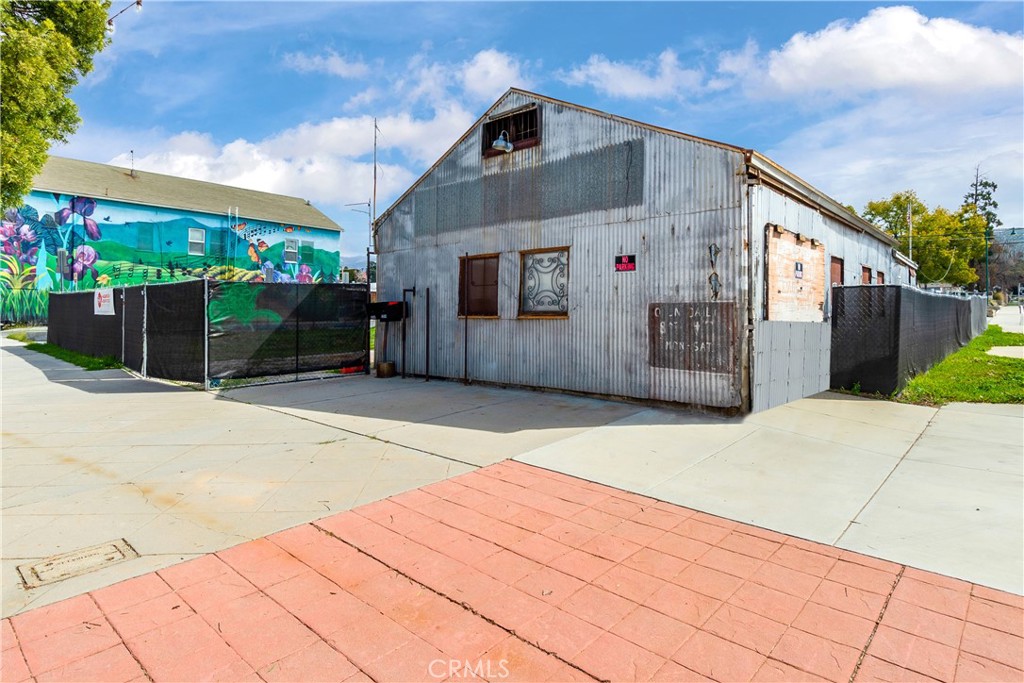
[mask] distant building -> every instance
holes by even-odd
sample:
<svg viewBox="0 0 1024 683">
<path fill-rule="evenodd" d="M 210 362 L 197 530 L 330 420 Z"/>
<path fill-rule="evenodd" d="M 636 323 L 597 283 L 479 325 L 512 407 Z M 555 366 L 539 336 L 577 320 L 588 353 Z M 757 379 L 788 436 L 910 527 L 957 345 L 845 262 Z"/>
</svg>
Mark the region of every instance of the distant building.
<svg viewBox="0 0 1024 683">
<path fill-rule="evenodd" d="M 412 311 L 405 330 L 407 372 L 703 406 L 736 412 L 764 409 L 829 388 L 830 284 L 912 284 L 914 263 L 896 252 L 896 241 L 807 183 L 755 151 L 679 133 L 517 89 L 509 89 L 375 224 L 382 301 L 409 298 Z M 400 362 L 401 333 L 392 325 L 389 352 Z"/>
<path fill-rule="evenodd" d="M 68 291 L 145 283 L 156 284 L 204 277 L 231 280 L 334 282 L 339 279 L 341 227 L 303 199 L 51 156 L 20 209 L 7 212 L 3 217 L 0 259 L 0 314 L 4 320 L 38 321 L 45 318 L 48 291 Z"/>
</svg>

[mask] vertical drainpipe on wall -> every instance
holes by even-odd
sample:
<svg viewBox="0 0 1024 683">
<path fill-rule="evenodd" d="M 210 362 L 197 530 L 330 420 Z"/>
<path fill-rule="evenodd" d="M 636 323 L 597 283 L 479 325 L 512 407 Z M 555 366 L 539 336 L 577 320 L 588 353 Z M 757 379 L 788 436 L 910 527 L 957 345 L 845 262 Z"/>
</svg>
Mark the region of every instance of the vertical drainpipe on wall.
<svg viewBox="0 0 1024 683">
<path fill-rule="evenodd" d="M 464 278 L 463 295 L 464 307 L 463 311 L 464 317 L 464 331 L 463 335 L 464 339 L 463 378 L 463 383 L 469 385 L 468 362 L 468 331 L 469 309 L 469 297 L 468 297 L 471 272 L 471 265 L 469 261 L 469 254 L 467 250 L 465 254 L 464 267 Z"/>
<path fill-rule="evenodd" d="M 752 410 L 753 396 L 753 376 L 755 356 L 754 343 L 754 332 L 755 316 L 754 303 L 755 293 L 754 284 L 753 233 L 753 211 L 751 189 L 757 183 L 749 178 L 751 151 L 744 151 L 743 181 L 744 189 L 743 196 L 746 204 L 745 233 L 744 265 L 747 278 L 747 292 L 746 301 L 747 307 L 745 333 L 743 337 L 744 348 L 741 352 L 743 367 L 741 375 L 741 395 L 743 411 L 749 414 Z"/>
</svg>

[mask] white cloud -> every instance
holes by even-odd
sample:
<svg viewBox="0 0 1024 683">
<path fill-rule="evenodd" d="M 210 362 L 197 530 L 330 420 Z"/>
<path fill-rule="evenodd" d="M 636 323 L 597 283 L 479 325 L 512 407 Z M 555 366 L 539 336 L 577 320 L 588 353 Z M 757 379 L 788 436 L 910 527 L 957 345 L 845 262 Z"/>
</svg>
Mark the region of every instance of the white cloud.
<svg viewBox="0 0 1024 683">
<path fill-rule="evenodd" d="M 365 243 L 364 219 L 348 210 L 344 204 L 364 201 L 373 194 L 373 164 L 369 157 L 373 146 L 373 118 L 368 116 L 334 118 L 320 123 L 305 123 L 258 141 L 239 139 L 220 145 L 207 133 L 186 132 L 162 139 L 148 138 L 146 150 L 135 149 L 134 165 L 138 169 L 305 198 L 343 225 L 352 234 L 342 237 L 349 254 L 359 250 Z M 450 99 L 437 106 L 429 116 L 418 117 L 402 112 L 378 118 L 379 133 L 378 146 L 383 159 L 378 165 L 378 213 L 415 181 L 424 166 L 436 160 L 472 124 L 475 116 Z M 122 153 L 107 162 L 126 167 L 132 162 L 128 153 Z"/>
<path fill-rule="evenodd" d="M 324 55 L 310 55 L 299 53 L 288 53 L 284 55 L 283 62 L 285 66 L 301 73 L 324 73 L 344 78 L 363 78 L 369 73 L 369 67 L 361 60 L 349 61 L 332 50 L 328 50 Z"/>
<path fill-rule="evenodd" d="M 858 22 L 838 21 L 815 33 L 797 33 L 778 50 L 770 51 L 759 68 L 752 67 L 750 58 L 725 65 L 725 70 L 733 73 L 750 66 L 748 84 L 754 92 L 786 96 L 822 92 L 841 96 L 883 91 L 915 91 L 957 97 L 990 90 L 1014 91 L 1018 98 L 1024 82 L 1024 41 L 1020 34 L 1013 35 L 947 18 L 927 18 L 911 7 L 876 8 Z"/>
<path fill-rule="evenodd" d="M 738 80 L 753 106 L 766 106 L 764 98 L 789 102 L 796 116 L 814 116 L 794 132 L 765 151 L 782 165 L 807 178 L 833 196 L 860 209 L 868 202 L 905 189 L 914 189 L 929 206 L 958 207 L 969 184 L 973 168 L 978 164 L 999 186 L 1000 217 L 1008 224 L 1020 225 L 1024 208 L 1024 142 L 1020 93 L 1024 85 L 1024 38 L 946 18 L 929 18 L 908 7 L 877 8 L 857 22 L 837 21 L 817 32 L 796 34 L 779 48 L 762 55 L 754 43 L 720 57 L 718 78 Z M 829 103 L 845 102 L 841 108 L 829 107 Z"/>
<path fill-rule="evenodd" d="M 342 107 L 347 111 L 352 111 L 360 109 L 380 101 L 384 94 L 382 89 L 372 86 L 351 97 Z"/>
<path fill-rule="evenodd" d="M 463 64 L 459 76 L 464 91 L 475 100 L 489 102 L 495 100 L 510 87 L 532 88 L 532 81 L 523 72 L 528 66 L 510 54 L 491 49 L 478 52 L 474 57 Z"/>
<path fill-rule="evenodd" d="M 147 131 L 146 138 L 136 145 L 134 164 L 139 169 L 306 198 L 353 233 L 342 238 L 352 252 L 362 248 L 365 222 L 344 206 L 372 196 L 374 117 L 368 114 L 338 116 L 322 121 L 304 122 L 258 140 L 239 138 L 222 145 L 203 132 L 185 132 L 169 136 L 159 131 Z M 413 56 L 400 76 L 386 86 L 372 86 L 353 96 L 342 106 L 345 111 L 357 111 L 373 103 L 386 113 L 377 117 L 379 162 L 377 177 L 378 212 L 415 182 L 423 168 L 437 160 L 477 118 L 477 99 L 492 99 L 512 85 L 528 86 L 530 82 L 524 75 L 527 64 L 506 53 L 486 49 L 459 63 L 432 62 L 423 54 Z M 350 69 L 352 64 L 329 52 L 326 56 L 290 55 L 285 58 L 291 68 L 344 75 L 359 73 Z M 112 159 L 97 150 L 87 155 L 117 165 L 129 165 L 127 150 Z M 103 131 L 104 139 L 119 137 L 117 131 Z M 85 144 L 88 136 L 78 135 L 79 147 Z"/>
<path fill-rule="evenodd" d="M 431 105 L 451 99 L 453 91 L 458 91 L 473 104 L 488 103 L 496 99 L 510 87 L 515 86 L 530 89 L 534 81 L 526 73 L 532 65 L 511 54 L 492 49 L 478 51 L 467 61 L 452 63 L 430 61 L 425 53 L 419 53 L 411 58 L 404 73 L 392 83 L 394 93 L 406 102 L 424 102 Z"/>
<path fill-rule="evenodd" d="M 599 92 L 614 97 L 633 99 L 661 99 L 685 96 L 701 88 L 703 77 L 701 70 L 685 68 L 680 64 L 678 56 L 672 49 L 665 49 L 656 59 L 630 63 L 612 61 L 602 55 L 591 55 L 586 63 L 573 69 L 561 77 L 567 84 L 580 86 L 589 85 Z"/>
<path fill-rule="evenodd" d="M 1000 205 L 999 215 L 1007 225 L 1020 225 L 1024 208 L 1024 142 L 1021 135 L 1021 107 L 983 115 L 973 108 L 952 103 L 941 108 L 903 95 L 890 95 L 801 129 L 766 151 L 773 159 L 841 201 L 862 209 L 868 201 L 888 197 L 894 192 L 913 188 L 927 205 L 956 209 L 967 191 L 976 165 L 999 186 L 995 196 Z"/>
<path fill-rule="evenodd" d="M 405 157 L 420 164 L 433 163 L 472 123 L 476 117 L 456 103 L 448 101 L 437 105 L 431 118 L 417 118 L 406 111 L 378 118 L 377 123 L 380 132 L 378 149 L 399 151 Z M 373 117 L 365 115 L 356 117 L 337 117 L 321 123 L 305 123 L 282 132 L 262 142 L 261 146 L 274 156 L 285 157 L 316 153 L 335 156 L 355 157 L 371 153 L 373 143 Z"/>
</svg>

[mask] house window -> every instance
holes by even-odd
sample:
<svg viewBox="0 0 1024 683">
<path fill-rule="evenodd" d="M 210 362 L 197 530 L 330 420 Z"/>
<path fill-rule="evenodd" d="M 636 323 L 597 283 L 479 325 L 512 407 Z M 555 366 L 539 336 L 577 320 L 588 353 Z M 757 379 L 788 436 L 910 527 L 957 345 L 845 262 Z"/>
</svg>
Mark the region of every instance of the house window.
<svg viewBox="0 0 1024 683">
<path fill-rule="evenodd" d="M 305 240 L 301 242 L 299 253 L 300 261 L 307 264 L 311 264 L 314 260 L 314 245 L 313 241 L 307 241 Z"/>
<path fill-rule="evenodd" d="M 876 284 L 882 285 L 885 284 L 885 276 L 883 272 L 879 271 L 876 274 Z"/>
<path fill-rule="evenodd" d="M 294 239 L 284 239 L 283 261 L 286 263 L 297 263 L 298 259 L 298 240 Z"/>
<path fill-rule="evenodd" d="M 464 257 L 460 258 L 459 281 L 459 296 L 458 315 L 463 316 L 497 316 L 498 282 L 498 254 Z"/>
<path fill-rule="evenodd" d="M 862 284 L 871 284 L 871 268 L 867 266 L 862 266 Z"/>
<path fill-rule="evenodd" d="M 153 251 L 154 247 L 154 226 L 151 224 L 137 224 L 138 250 L 143 251 Z"/>
<path fill-rule="evenodd" d="M 521 254 L 522 264 L 522 276 L 520 292 L 520 315 L 566 316 L 568 312 L 568 272 L 569 254 L 568 247 L 558 249 L 526 252 Z"/>
<path fill-rule="evenodd" d="M 205 230 L 197 228 L 189 228 L 188 237 L 188 254 L 191 256 L 201 256 L 205 255 Z"/>
<path fill-rule="evenodd" d="M 498 156 L 507 153 L 502 150 L 493 148 L 493 143 L 500 138 L 512 144 L 515 150 L 525 149 L 539 144 L 540 140 L 539 109 L 535 104 L 504 114 L 500 114 L 495 118 L 484 123 L 482 139 L 482 149 L 484 157 Z"/>
</svg>

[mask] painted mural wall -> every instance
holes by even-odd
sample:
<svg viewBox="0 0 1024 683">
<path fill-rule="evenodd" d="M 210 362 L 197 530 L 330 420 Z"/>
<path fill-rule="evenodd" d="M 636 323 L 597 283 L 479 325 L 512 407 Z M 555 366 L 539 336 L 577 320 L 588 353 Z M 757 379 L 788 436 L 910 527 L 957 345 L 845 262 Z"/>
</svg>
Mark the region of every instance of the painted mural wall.
<svg viewBox="0 0 1024 683">
<path fill-rule="evenodd" d="M 340 259 L 340 235 L 337 231 L 244 219 L 230 220 L 227 216 L 135 205 L 107 199 L 38 192 L 31 192 L 20 209 L 6 211 L 0 224 L 0 320 L 32 323 L 46 319 L 48 292 L 77 291 L 103 287 L 166 283 L 205 277 L 233 281 L 324 283 L 338 282 Z"/>
</svg>

